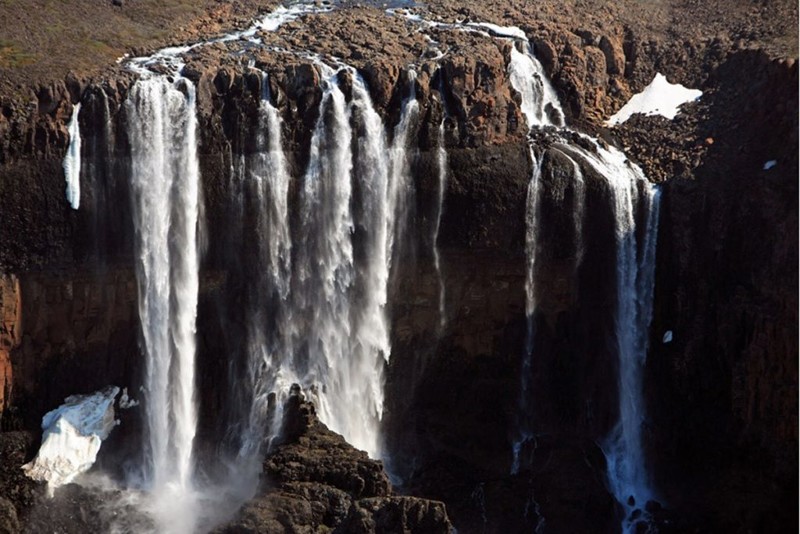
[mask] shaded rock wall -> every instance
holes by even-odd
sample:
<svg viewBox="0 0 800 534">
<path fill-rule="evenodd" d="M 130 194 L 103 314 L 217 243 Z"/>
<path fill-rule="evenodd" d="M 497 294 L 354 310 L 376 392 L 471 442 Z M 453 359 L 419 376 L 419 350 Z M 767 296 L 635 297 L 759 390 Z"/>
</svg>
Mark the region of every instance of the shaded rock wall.
<svg viewBox="0 0 800 534">
<path fill-rule="evenodd" d="M 20 344 L 22 334 L 21 307 L 19 281 L 14 275 L 2 275 L 0 279 L 0 423 L 7 403 L 7 399 L 11 398 L 12 387 L 14 383 L 13 378 L 13 370 L 9 353 Z"/>
<path fill-rule="evenodd" d="M 797 222 L 797 64 L 775 61 L 760 52 L 748 51 L 731 56 L 715 74 L 715 98 L 718 104 L 699 126 L 701 136 L 715 138 L 695 182 L 675 181 L 667 185 L 659 239 L 656 307 L 648 384 L 652 445 L 651 452 L 666 498 L 696 511 L 705 522 L 727 529 L 771 530 L 795 522 L 797 447 L 798 255 Z M 670 344 L 661 343 L 661 336 L 669 329 L 675 334 Z M 746 72 L 750 83 L 744 85 L 737 73 Z M 763 170 L 768 160 L 779 162 L 773 169 Z M 670 475 L 676 471 L 686 474 L 679 481 Z"/>
</svg>

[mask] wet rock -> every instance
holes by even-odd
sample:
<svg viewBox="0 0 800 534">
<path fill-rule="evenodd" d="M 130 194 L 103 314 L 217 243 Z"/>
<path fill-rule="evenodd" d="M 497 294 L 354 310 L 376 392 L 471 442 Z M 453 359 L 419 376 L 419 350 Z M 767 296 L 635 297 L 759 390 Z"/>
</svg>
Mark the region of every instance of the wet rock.
<svg viewBox="0 0 800 534">
<path fill-rule="evenodd" d="M 25 476 L 21 466 L 34 457 L 39 442 L 32 433 L 19 431 L 0 432 L 0 496 L 13 505 L 16 511 L 16 517 L 24 518 L 39 497 L 43 495 L 43 485 L 35 482 Z"/>
<path fill-rule="evenodd" d="M 391 486 L 380 462 L 370 459 L 367 454 L 352 447 L 339 435 L 331 431 L 317 419 L 313 404 L 303 401 L 299 395 L 291 395 L 287 401 L 283 426 L 286 431 L 285 443 L 279 447 L 264 462 L 264 473 L 274 482 L 280 484 L 291 482 L 314 482 L 328 485 L 346 492 L 354 498 L 387 496 L 391 493 Z"/>
<path fill-rule="evenodd" d="M 20 525 L 17 516 L 16 510 L 11 502 L 0 496 L 0 534 L 17 534 L 20 530 Z"/>
<path fill-rule="evenodd" d="M 22 532 L 33 534 L 45 532 L 58 532 L 66 534 L 80 534 L 88 532 L 152 532 L 155 527 L 153 520 L 130 503 L 122 491 L 68 484 L 57 489 L 53 497 L 39 498 L 25 518 Z"/>
<path fill-rule="evenodd" d="M 350 510 L 349 515 L 336 532 L 358 534 L 403 534 L 411 532 L 430 534 L 448 534 L 453 532 L 443 503 L 410 497 L 365 498 L 355 502 Z"/>
<path fill-rule="evenodd" d="M 304 401 L 298 385 L 294 385 L 284 408 L 281 443 L 265 458 L 261 494 L 243 507 L 232 522 L 218 528 L 214 533 L 297 532 L 317 532 L 322 528 L 341 533 L 450 533 L 451 527 L 443 503 L 412 497 L 394 497 L 392 488 L 380 462 L 369 459 L 365 453 L 354 448 L 318 420 L 312 403 Z"/>
</svg>

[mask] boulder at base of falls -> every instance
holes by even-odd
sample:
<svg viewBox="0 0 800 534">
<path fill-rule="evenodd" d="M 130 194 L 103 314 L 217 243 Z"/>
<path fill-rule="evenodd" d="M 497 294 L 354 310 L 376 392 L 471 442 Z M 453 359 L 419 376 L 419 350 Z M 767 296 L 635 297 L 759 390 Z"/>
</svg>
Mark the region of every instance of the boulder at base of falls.
<svg viewBox="0 0 800 534">
<path fill-rule="evenodd" d="M 326 532 L 359 534 L 392 533 L 447 534 L 454 531 L 443 503 L 414 497 L 394 496 L 391 485 L 380 461 L 370 459 L 367 454 L 348 444 L 342 436 L 331 431 L 317 418 L 313 404 L 304 400 L 302 394 L 293 394 L 287 401 L 284 411 L 283 441 L 265 458 L 260 493 L 241 509 L 234 520 L 216 530 L 215 534 L 239 534 L 263 532 Z"/>
</svg>

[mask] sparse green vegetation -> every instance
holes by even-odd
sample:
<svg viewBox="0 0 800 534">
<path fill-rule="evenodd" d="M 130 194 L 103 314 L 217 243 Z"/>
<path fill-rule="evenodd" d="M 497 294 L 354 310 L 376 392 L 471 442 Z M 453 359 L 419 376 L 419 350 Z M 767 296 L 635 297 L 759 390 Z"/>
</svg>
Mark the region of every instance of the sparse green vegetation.
<svg viewBox="0 0 800 534">
<path fill-rule="evenodd" d="M 83 76 L 90 76 L 113 65 L 115 59 L 134 49 L 150 50 L 175 43 L 196 39 L 199 34 L 217 31 L 216 21 L 223 18 L 232 24 L 238 19 L 249 20 L 261 10 L 271 8 L 277 0 L 230 0 L 223 2 L 216 0 L 123 0 L 123 6 L 116 6 L 109 0 L 0 0 L 0 97 L 19 93 L 25 87 L 62 79 L 71 71 Z"/>
<path fill-rule="evenodd" d="M 36 55 L 22 51 L 12 42 L 0 40 L 0 68 L 7 69 L 23 67 L 32 63 L 36 60 Z M 12 1 L 10 0 L 2 0 L 5 1 Z"/>
</svg>

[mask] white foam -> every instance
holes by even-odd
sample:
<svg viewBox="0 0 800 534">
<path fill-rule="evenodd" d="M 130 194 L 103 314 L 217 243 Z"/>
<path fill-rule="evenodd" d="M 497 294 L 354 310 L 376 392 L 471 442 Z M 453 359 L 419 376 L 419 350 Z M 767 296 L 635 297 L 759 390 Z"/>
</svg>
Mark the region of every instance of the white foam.
<svg viewBox="0 0 800 534">
<path fill-rule="evenodd" d="M 527 36 L 523 30 L 515 26 L 502 26 L 485 22 L 469 22 L 467 26 L 486 29 L 494 36 L 518 39 L 528 41 Z"/>
<path fill-rule="evenodd" d="M 657 73 L 653 81 L 640 93 L 635 95 L 616 113 L 606 121 L 606 125 L 613 126 L 624 123 L 634 114 L 659 115 L 671 120 L 675 118 L 681 105 L 699 99 L 703 92 L 695 89 L 689 89 L 679 84 L 670 84 L 664 75 Z"/>
<path fill-rule="evenodd" d="M 770 160 L 764 163 L 763 170 L 769 170 L 776 166 L 777 165 L 777 161 L 775 160 Z"/>
<path fill-rule="evenodd" d="M 88 470 L 94 463 L 102 442 L 118 423 L 115 419 L 114 400 L 119 392 L 119 387 L 109 386 L 90 395 L 74 395 L 66 398 L 64 404 L 44 416 L 42 422 L 43 435 L 42 444 L 36 457 L 32 462 L 25 464 L 22 468 L 31 479 L 48 482 L 48 491 L 51 496 L 56 487 L 69 483 L 78 475 Z"/>
<path fill-rule="evenodd" d="M 135 407 L 139 405 L 139 401 L 129 397 L 127 388 L 123 388 L 121 397 L 118 404 L 120 409 L 129 409 Z"/>
<path fill-rule="evenodd" d="M 665 344 L 672 342 L 673 338 L 673 333 L 670 329 L 663 334 L 662 341 Z"/>
<path fill-rule="evenodd" d="M 521 96 L 521 110 L 526 119 L 529 129 L 548 125 L 563 126 L 563 120 L 564 114 L 556 93 L 548 79 L 541 64 L 527 47 L 526 53 L 521 52 L 512 46 L 508 70 L 511 85 Z"/>
</svg>

